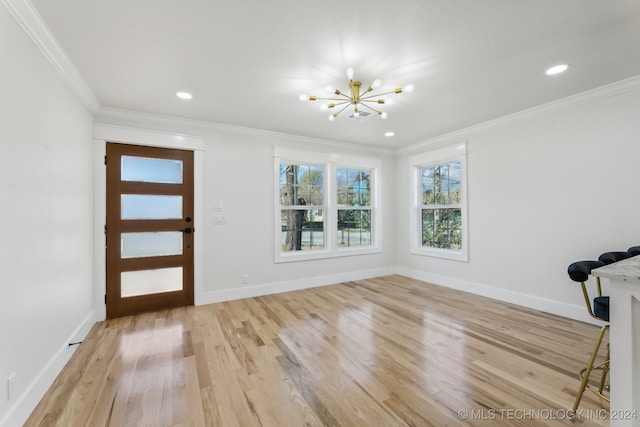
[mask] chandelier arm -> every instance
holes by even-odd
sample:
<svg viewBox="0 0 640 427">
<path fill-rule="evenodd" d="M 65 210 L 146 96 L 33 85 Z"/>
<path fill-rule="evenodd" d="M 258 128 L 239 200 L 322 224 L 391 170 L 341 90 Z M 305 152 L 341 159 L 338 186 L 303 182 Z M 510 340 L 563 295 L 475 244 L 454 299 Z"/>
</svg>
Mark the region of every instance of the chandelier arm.
<svg viewBox="0 0 640 427">
<path fill-rule="evenodd" d="M 333 114 L 334 117 L 336 117 L 352 104 L 351 103 L 347 103 L 347 105 L 346 105 L 336 113 Z"/>
<path fill-rule="evenodd" d="M 402 92 L 391 91 L 389 92 L 373 94 L 363 97 L 359 98 L 362 100 L 368 100 L 372 98 L 377 98 L 381 96 L 392 94 L 395 94 L 400 93 Z"/>
<path fill-rule="evenodd" d="M 345 98 L 347 99 L 341 98 L 331 98 L 317 97 L 314 99 L 319 100 L 336 101 L 340 101 L 340 103 L 347 102 L 348 102 L 352 99 L 348 97 Z"/>
<path fill-rule="evenodd" d="M 331 109 L 344 105 L 344 104 L 351 105 L 351 101 L 347 100 L 348 101 L 342 101 L 333 103 L 326 105 L 327 109 Z"/>
<path fill-rule="evenodd" d="M 352 97 L 341 92 L 337 94 L 341 96 L 344 98 L 330 98 L 316 97 L 316 99 L 321 100 L 333 100 L 342 101 L 347 100 L 351 101 L 353 100 Z"/>
<path fill-rule="evenodd" d="M 375 98 L 380 98 L 378 97 L 386 95 L 384 94 L 374 94 L 376 95 L 372 95 L 360 98 L 361 101 L 372 102 L 376 102 Z"/>
<path fill-rule="evenodd" d="M 377 114 L 378 114 L 382 113 L 380 112 L 379 111 L 364 103 L 361 103 L 359 104 L 373 111 Z"/>
</svg>

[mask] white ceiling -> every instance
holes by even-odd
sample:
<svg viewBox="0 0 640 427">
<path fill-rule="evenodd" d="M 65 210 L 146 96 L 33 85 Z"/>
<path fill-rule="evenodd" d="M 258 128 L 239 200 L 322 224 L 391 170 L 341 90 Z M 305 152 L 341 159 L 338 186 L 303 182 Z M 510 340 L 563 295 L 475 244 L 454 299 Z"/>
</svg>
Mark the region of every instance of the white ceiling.
<svg viewBox="0 0 640 427">
<path fill-rule="evenodd" d="M 640 74 L 640 0 L 325 0 L 319 1 L 301 0 L 32 0 L 50 29 L 98 97 L 101 105 L 334 140 L 388 147 L 404 146 Z M 395 96 L 395 104 L 384 107 L 390 117 L 385 120 L 373 116 L 364 121 L 354 121 L 345 115 L 330 123 L 327 112 L 320 112 L 318 104 L 298 102 L 298 94 L 326 94 L 324 87 L 329 84 L 347 91 L 346 67 L 354 67 L 357 78 L 367 84 L 380 77 L 383 90 L 414 83 L 415 92 Z M 570 63 L 569 72 L 551 78 L 543 74 L 547 67 L 560 63 Z M 192 101 L 179 100 L 174 93 L 181 90 L 193 93 Z M 388 129 L 397 133 L 392 139 L 382 136 Z"/>
</svg>

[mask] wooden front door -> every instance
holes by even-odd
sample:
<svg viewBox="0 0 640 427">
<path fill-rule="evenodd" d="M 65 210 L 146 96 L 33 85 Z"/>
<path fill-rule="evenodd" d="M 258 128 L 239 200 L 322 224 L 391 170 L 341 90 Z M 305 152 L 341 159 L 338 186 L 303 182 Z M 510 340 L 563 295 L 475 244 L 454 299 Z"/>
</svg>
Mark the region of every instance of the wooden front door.
<svg viewBox="0 0 640 427">
<path fill-rule="evenodd" d="M 107 175 L 106 226 L 106 311 L 109 318 L 193 304 L 194 299 L 193 280 L 194 227 L 193 208 L 193 152 L 181 150 L 112 143 L 107 143 L 106 170 Z"/>
</svg>

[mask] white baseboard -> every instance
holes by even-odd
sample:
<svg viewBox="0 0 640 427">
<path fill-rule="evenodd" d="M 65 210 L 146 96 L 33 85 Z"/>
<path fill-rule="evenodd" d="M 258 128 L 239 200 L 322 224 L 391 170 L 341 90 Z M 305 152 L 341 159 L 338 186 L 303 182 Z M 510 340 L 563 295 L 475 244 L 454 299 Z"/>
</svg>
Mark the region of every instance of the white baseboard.
<svg viewBox="0 0 640 427">
<path fill-rule="evenodd" d="M 602 326 L 602 323 L 597 321 L 589 316 L 586 312 L 584 305 L 574 305 L 540 297 L 531 295 L 493 287 L 482 284 L 408 268 L 397 266 L 394 273 L 433 284 L 466 292 L 529 308 L 596 325 Z"/>
<path fill-rule="evenodd" d="M 381 268 L 329 275 L 312 277 L 300 279 L 250 286 L 246 286 L 218 291 L 203 292 L 196 302 L 196 305 L 202 305 L 220 302 L 266 295 L 298 290 L 315 287 L 335 284 L 344 282 L 367 279 L 392 274 L 394 273 L 394 268 L 390 267 Z"/>
<path fill-rule="evenodd" d="M 43 368 L 36 377 L 26 388 L 23 392 L 0 421 L 0 427 L 7 427 L 22 426 L 30 415 L 71 357 L 77 348 L 77 346 L 69 346 L 69 343 L 82 341 L 86 336 L 95 323 L 95 315 L 93 311 L 87 315 L 76 329 L 62 345 L 56 353 Z"/>
</svg>

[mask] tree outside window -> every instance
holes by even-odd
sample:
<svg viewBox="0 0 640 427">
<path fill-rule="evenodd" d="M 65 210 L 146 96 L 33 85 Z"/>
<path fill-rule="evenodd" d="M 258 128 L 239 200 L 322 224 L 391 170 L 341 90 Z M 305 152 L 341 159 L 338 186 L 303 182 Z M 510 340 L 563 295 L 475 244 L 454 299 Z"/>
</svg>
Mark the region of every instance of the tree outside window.
<svg viewBox="0 0 640 427">
<path fill-rule="evenodd" d="M 422 201 L 421 212 L 422 236 L 421 243 L 423 247 L 437 248 L 451 250 L 460 250 L 462 246 L 462 223 L 461 200 L 462 184 L 461 164 L 458 160 L 433 166 L 420 168 Z"/>
<path fill-rule="evenodd" d="M 299 251 L 304 251 L 324 248 L 325 244 L 324 237 L 324 166 L 287 163 L 280 163 L 280 194 L 281 216 L 282 252 Z"/>
<path fill-rule="evenodd" d="M 411 198 L 411 251 L 414 254 L 468 262 L 467 204 L 466 175 L 466 142 L 414 154 L 408 158 L 411 169 L 411 186 L 414 197 Z"/>
<path fill-rule="evenodd" d="M 326 152 L 312 152 L 286 147 L 274 146 L 274 153 L 275 263 L 303 261 L 335 257 L 364 255 L 381 252 L 381 232 L 378 210 L 382 198 L 378 189 L 383 159 L 369 157 Z"/>
</svg>

